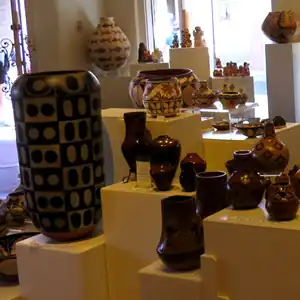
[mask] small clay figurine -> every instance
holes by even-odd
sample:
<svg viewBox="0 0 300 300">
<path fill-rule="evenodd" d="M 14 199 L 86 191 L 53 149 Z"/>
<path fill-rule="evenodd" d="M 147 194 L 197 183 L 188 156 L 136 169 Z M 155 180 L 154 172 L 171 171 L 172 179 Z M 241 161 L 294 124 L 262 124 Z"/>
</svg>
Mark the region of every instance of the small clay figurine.
<svg viewBox="0 0 300 300">
<path fill-rule="evenodd" d="M 145 44 L 144 43 L 140 43 L 139 45 L 138 54 L 138 61 L 139 63 L 143 63 L 152 62 L 153 61 L 149 51 L 148 50 Z"/>
<path fill-rule="evenodd" d="M 216 68 L 221 69 L 222 69 L 222 63 L 220 59 L 221 58 L 216 58 Z"/>
<path fill-rule="evenodd" d="M 204 38 L 204 32 L 201 28 L 200 26 L 196 26 L 193 32 L 194 40 L 194 47 L 205 47 L 206 45 Z"/>
<path fill-rule="evenodd" d="M 184 29 L 183 31 L 182 29 L 182 38 L 181 47 L 184 48 L 188 48 L 192 47 L 191 34 L 190 34 L 188 29 Z"/>
<path fill-rule="evenodd" d="M 179 48 L 179 41 L 178 36 L 179 35 L 175 34 L 174 35 L 171 48 Z"/>
<path fill-rule="evenodd" d="M 157 48 L 155 48 L 153 53 L 151 55 L 153 62 L 158 63 L 164 62 L 163 61 L 163 56 L 162 51 L 161 51 Z"/>
</svg>

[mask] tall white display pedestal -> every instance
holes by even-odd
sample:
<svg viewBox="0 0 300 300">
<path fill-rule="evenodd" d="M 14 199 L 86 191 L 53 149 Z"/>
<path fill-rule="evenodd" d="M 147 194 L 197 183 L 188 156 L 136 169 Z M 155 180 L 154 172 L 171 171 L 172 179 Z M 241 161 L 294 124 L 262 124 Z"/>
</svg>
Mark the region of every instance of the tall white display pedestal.
<svg viewBox="0 0 300 300">
<path fill-rule="evenodd" d="M 41 234 L 20 242 L 17 245 L 17 260 L 21 294 L 24 299 L 34 300 L 108 300 L 108 287 L 106 271 L 105 244 L 104 234 L 87 240 L 67 243 L 56 243 Z"/>
<path fill-rule="evenodd" d="M 200 48 L 170 48 L 170 68 L 188 68 L 193 70 L 195 75 L 201 80 L 208 80 L 211 75 L 210 68 L 210 64 L 209 51 L 207 47 Z"/>
<path fill-rule="evenodd" d="M 299 84 L 300 80 L 300 43 L 289 43 L 287 44 L 267 44 L 265 49 L 266 51 L 266 60 L 267 82 L 269 113 L 270 118 L 278 115 L 282 116 L 289 122 L 300 122 L 300 88 Z"/>
<path fill-rule="evenodd" d="M 130 182 L 126 184 L 120 183 L 109 186 L 102 189 L 103 229 L 105 233 L 106 247 L 106 254 L 110 300 L 122 300 L 126 299 L 135 300 L 139 300 L 139 284 L 137 271 L 156 260 L 157 260 L 156 247 L 159 241 L 161 232 L 161 200 L 172 195 L 194 195 L 194 193 L 184 193 L 177 185 L 171 191 L 160 192 L 150 189 L 137 189 L 134 182 Z"/>
<path fill-rule="evenodd" d="M 139 71 L 152 70 L 165 69 L 169 69 L 169 63 L 168 63 L 162 62 L 164 63 L 136 63 L 130 64 L 130 75 L 131 77 L 135 77 Z"/>
<path fill-rule="evenodd" d="M 128 176 L 129 168 L 123 156 L 121 149 L 121 145 L 125 137 L 125 124 L 123 118 L 125 112 L 142 111 L 144 110 L 128 109 L 108 109 L 102 111 L 102 115 L 104 135 L 104 158 L 105 156 L 104 168 L 106 184 L 112 184 L 122 181 L 123 177 Z M 199 114 L 184 113 L 174 118 L 155 118 L 147 117 L 147 127 L 152 134 L 153 139 L 154 138 L 160 135 L 168 135 L 171 137 L 180 141 L 182 148 L 181 154 L 182 158 L 189 152 L 195 152 L 204 157 L 204 152 L 202 138 L 201 118 Z M 179 170 L 178 168 L 177 178 L 179 174 Z"/>
</svg>

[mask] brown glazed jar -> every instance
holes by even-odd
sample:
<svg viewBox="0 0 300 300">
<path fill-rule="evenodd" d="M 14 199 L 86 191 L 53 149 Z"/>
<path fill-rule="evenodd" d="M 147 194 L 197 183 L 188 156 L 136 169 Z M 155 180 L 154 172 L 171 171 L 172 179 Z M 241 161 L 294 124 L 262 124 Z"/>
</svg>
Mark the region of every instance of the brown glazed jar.
<svg viewBox="0 0 300 300">
<path fill-rule="evenodd" d="M 300 198 L 300 169 L 296 164 L 289 172 L 289 174 L 290 182 L 294 190 L 297 197 Z"/>
<path fill-rule="evenodd" d="M 153 143 L 151 149 L 151 155 L 150 159 L 151 167 L 150 173 L 155 185 L 157 189 L 161 191 L 165 191 L 171 189 L 173 180 L 176 173 L 177 168 L 179 164 L 181 152 L 181 147 L 180 142 L 166 135 L 161 136 L 153 140 Z"/>
<path fill-rule="evenodd" d="M 278 139 L 276 135 L 274 125 L 272 121 L 267 121 L 265 124 L 263 137 L 260 139 L 252 150 L 253 156 L 256 160 L 259 173 L 270 174 L 277 174 L 283 172 L 287 166 L 289 161 L 289 151 L 285 144 Z"/>
<path fill-rule="evenodd" d="M 162 230 L 160 240 L 156 250 L 159 257 L 168 269 L 177 271 L 192 270 L 200 267 L 200 257 L 204 252 L 204 243 L 202 225 L 202 221 L 199 214 L 197 214 L 195 199 L 192 197 L 179 195 L 166 198 L 161 201 L 162 221 Z"/>
<path fill-rule="evenodd" d="M 124 177 L 123 181 L 128 182 L 132 178 L 133 180 L 136 176 L 136 161 L 138 157 L 142 158 L 148 156 L 146 157 L 150 157 L 151 146 L 152 144 L 152 139 L 150 131 L 146 127 L 146 112 L 132 112 L 128 113 L 124 113 L 125 131 L 125 138 L 121 146 L 122 152 L 125 159 L 129 167 L 129 173 L 128 177 Z"/>
<path fill-rule="evenodd" d="M 286 182 L 271 184 L 267 187 L 266 196 L 266 209 L 269 215 L 270 219 L 277 221 L 286 221 L 295 219 L 298 211 L 299 205 L 299 200 L 296 195 L 291 185 Z"/>
<path fill-rule="evenodd" d="M 205 172 L 206 168 L 206 161 L 200 157 L 197 153 L 188 153 L 183 160 L 182 160 L 180 165 L 181 169 L 180 179 L 180 183 L 184 191 L 188 192 L 192 192 L 196 190 L 196 174 L 198 173 Z"/>
<path fill-rule="evenodd" d="M 232 205 L 234 209 L 252 209 L 256 208 L 261 201 L 264 193 L 265 187 L 264 183 L 261 177 L 255 170 L 255 166 L 252 155 L 251 151 L 247 150 L 243 150 L 234 152 L 234 170 L 228 181 L 228 200 Z"/>
</svg>

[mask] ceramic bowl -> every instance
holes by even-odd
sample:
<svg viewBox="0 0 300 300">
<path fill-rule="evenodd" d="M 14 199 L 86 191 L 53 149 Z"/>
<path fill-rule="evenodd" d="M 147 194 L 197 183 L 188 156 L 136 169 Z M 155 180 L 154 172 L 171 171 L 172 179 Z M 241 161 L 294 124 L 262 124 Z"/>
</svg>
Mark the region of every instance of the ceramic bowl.
<svg viewBox="0 0 300 300">
<path fill-rule="evenodd" d="M 241 133 L 249 138 L 254 138 L 258 136 L 263 134 L 264 130 L 264 124 L 262 123 L 259 123 L 255 124 L 238 124 L 235 126 L 238 130 Z"/>
<path fill-rule="evenodd" d="M 24 232 L 22 233 L 12 234 L 0 237 L 0 279 L 7 281 L 13 281 L 18 280 L 17 262 L 16 253 L 16 243 L 36 235 L 40 232 Z"/>
<path fill-rule="evenodd" d="M 229 122 L 225 121 L 219 121 L 221 122 L 217 122 L 211 125 L 218 131 L 226 131 L 230 129 L 230 125 Z"/>
<path fill-rule="evenodd" d="M 219 95 L 219 99 L 222 104 L 224 109 L 233 109 L 237 107 L 238 105 L 243 103 L 243 99 L 241 94 L 237 92 L 227 92 L 225 93 L 220 93 Z"/>
</svg>

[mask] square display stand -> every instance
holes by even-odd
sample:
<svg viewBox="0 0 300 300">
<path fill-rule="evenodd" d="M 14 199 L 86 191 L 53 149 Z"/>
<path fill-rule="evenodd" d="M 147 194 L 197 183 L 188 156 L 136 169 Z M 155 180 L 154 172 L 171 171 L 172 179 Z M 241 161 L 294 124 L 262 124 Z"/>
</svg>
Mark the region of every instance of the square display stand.
<svg viewBox="0 0 300 300">
<path fill-rule="evenodd" d="M 132 108 L 134 107 L 131 99 L 129 95 L 128 88 L 132 77 L 128 76 L 116 77 L 111 77 L 103 77 L 99 78 L 101 86 L 101 91 L 102 101 L 101 105 L 102 109 L 113 108 Z"/>
<path fill-rule="evenodd" d="M 221 170 L 226 171 L 225 162 L 233 158 L 233 152 L 239 150 L 251 150 L 260 138 L 248 138 L 235 130 L 232 132 L 226 132 L 210 130 L 212 131 L 203 133 L 203 140 L 205 152 L 205 157 L 207 164 L 207 170 L 210 171 Z M 300 154 L 299 150 L 300 144 L 298 144 L 298 136 L 300 136 L 300 124 L 292 123 L 288 123 L 286 127 L 276 130 L 277 135 L 280 140 L 285 143 L 289 150 L 290 154 L 289 165 L 290 169 L 294 165 L 300 163 Z"/>
<path fill-rule="evenodd" d="M 167 197 L 175 195 L 185 195 L 194 196 L 196 193 L 184 193 L 178 185 L 175 185 L 172 190 L 164 192 L 155 191 L 154 189 L 143 189 L 135 188 L 135 182 L 130 182 L 126 184 L 120 183 L 105 187 L 101 190 L 102 198 L 103 222 L 103 229 L 105 233 L 106 247 L 106 258 L 108 274 L 109 290 L 110 300 L 122 300 L 126 299 L 139 300 L 139 284 L 137 272 L 141 269 L 157 259 L 156 248 L 160 238 L 161 230 L 161 200 Z"/>
<path fill-rule="evenodd" d="M 254 81 L 253 76 L 249 76 L 245 77 L 236 76 L 234 77 L 215 77 L 211 78 L 212 90 L 222 90 L 224 84 L 227 84 L 228 86 L 232 84 L 234 85 L 236 90 L 238 91 L 242 88 L 245 93 L 247 94 L 248 98 L 248 102 L 255 102 Z"/>
<path fill-rule="evenodd" d="M 96 237 L 85 240 L 68 243 L 56 243 L 41 234 L 17 243 L 17 260 L 21 294 L 24 299 L 33 300 L 108 300 L 108 287 L 106 271 L 105 246 L 104 236 L 100 235 Z"/>
<path fill-rule="evenodd" d="M 262 202 L 259 208 L 245 211 L 234 211 L 230 209 L 223 210 L 209 217 L 204 220 L 205 244 L 206 254 L 216 257 L 214 261 L 217 272 L 217 278 L 216 293 L 225 295 L 231 300 L 279 300 L 283 299 L 298 300 L 300 292 L 299 279 L 300 259 L 299 261 L 300 243 L 300 221 L 299 216 L 294 220 L 287 222 L 272 222 L 267 219 L 267 214 L 264 208 L 264 203 Z"/>
<path fill-rule="evenodd" d="M 277 115 L 283 116 L 288 122 L 300 122 L 300 90 L 299 86 L 300 78 L 300 71 L 299 67 L 300 63 L 300 43 L 289 43 L 285 44 L 265 44 L 266 60 L 267 84 L 269 115 L 273 117 Z"/>
<path fill-rule="evenodd" d="M 210 64 L 209 51 L 207 47 L 203 47 L 199 48 L 170 48 L 170 68 L 188 68 L 193 70 L 195 75 L 201 80 L 208 80 L 211 75 L 210 68 Z"/>
<path fill-rule="evenodd" d="M 104 144 L 104 168 L 106 184 L 108 185 L 122 181 L 123 177 L 128 175 L 129 168 L 120 149 L 125 137 L 125 124 L 123 118 L 125 112 L 144 111 L 146 110 L 128 109 L 108 109 L 102 111 L 103 130 L 104 134 L 103 140 Z M 179 140 L 181 144 L 181 158 L 185 157 L 187 153 L 197 153 L 204 158 L 204 152 L 202 136 L 201 118 L 199 114 L 183 113 L 178 116 L 170 118 L 159 117 L 157 118 L 147 117 L 147 127 L 152 134 L 152 137 L 155 138 L 161 135 L 168 135 L 173 138 Z M 180 171 L 178 167 L 176 178 L 178 178 Z"/>
<path fill-rule="evenodd" d="M 131 77 L 135 77 L 139 71 L 152 70 L 165 69 L 169 69 L 169 63 L 161 62 L 163 63 L 155 63 L 151 62 L 153 63 L 134 63 L 130 64 L 130 75 Z"/>
</svg>

